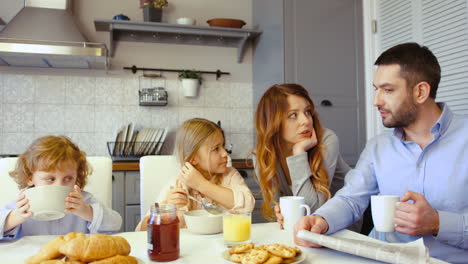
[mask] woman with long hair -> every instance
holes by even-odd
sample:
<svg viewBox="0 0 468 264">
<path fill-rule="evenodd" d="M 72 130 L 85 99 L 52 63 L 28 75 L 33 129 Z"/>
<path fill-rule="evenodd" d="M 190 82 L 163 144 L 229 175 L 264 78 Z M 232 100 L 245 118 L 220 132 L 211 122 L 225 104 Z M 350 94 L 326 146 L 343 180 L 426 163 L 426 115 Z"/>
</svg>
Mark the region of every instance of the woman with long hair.
<svg viewBox="0 0 468 264">
<path fill-rule="evenodd" d="M 257 107 L 255 118 L 255 125 L 257 137 L 257 143 L 255 151 L 255 166 L 264 201 L 261 208 L 263 217 L 270 221 L 276 219 L 282 228 L 283 219 L 278 202 L 280 196 L 303 196 L 313 212 L 332 196 L 330 188 L 333 177 L 342 182 L 337 182 L 337 188 L 341 188 L 345 173 L 350 169 L 339 153 L 339 140 L 333 131 L 322 126 L 314 105 L 306 89 L 299 84 L 276 84 L 269 88 L 263 95 Z"/>
</svg>

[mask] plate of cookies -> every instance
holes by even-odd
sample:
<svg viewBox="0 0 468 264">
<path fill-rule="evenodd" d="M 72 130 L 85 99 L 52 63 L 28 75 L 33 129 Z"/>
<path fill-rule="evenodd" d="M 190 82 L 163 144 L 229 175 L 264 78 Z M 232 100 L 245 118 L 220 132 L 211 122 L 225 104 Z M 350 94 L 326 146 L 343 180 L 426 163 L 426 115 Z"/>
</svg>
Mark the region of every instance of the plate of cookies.
<svg viewBox="0 0 468 264">
<path fill-rule="evenodd" d="M 293 264 L 298 264 L 303 262 L 306 258 L 306 254 L 299 249 L 298 247 L 281 244 L 268 244 L 255 246 L 253 243 L 247 243 L 243 244 L 237 245 L 230 249 L 223 252 L 223 258 L 228 261 L 232 263 L 236 263 L 247 264 L 251 263 L 262 264 L 280 264 L 284 263 Z"/>
</svg>

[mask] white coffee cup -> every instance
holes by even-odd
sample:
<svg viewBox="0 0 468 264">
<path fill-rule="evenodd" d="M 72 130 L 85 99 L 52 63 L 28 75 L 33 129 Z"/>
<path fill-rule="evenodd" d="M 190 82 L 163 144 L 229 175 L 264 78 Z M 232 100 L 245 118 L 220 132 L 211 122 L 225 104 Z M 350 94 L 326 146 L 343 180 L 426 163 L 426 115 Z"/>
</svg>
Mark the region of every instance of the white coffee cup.
<svg viewBox="0 0 468 264">
<path fill-rule="evenodd" d="M 304 216 L 303 207 L 306 211 L 305 215 L 310 215 L 311 211 L 309 206 L 305 204 L 304 197 L 298 196 L 285 196 L 280 198 L 280 207 L 281 213 L 284 218 L 283 226 L 285 230 L 292 231 L 295 224 L 300 218 L 300 217 Z"/>
<path fill-rule="evenodd" d="M 376 231 L 381 232 L 394 232 L 395 229 L 394 216 L 397 203 L 400 201 L 400 197 L 392 195 L 372 195 L 371 198 L 371 208 L 373 221 Z"/>
</svg>

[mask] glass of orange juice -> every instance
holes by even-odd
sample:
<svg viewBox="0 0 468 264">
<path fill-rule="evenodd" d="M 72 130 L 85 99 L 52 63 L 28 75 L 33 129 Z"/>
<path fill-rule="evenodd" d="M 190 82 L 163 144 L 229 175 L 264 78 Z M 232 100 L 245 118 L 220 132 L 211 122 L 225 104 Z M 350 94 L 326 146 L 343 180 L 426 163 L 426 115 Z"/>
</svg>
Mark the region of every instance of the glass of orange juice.
<svg viewBox="0 0 468 264">
<path fill-rule="evenodd" d="M 239 244 L 250 242 L 251 228 L 251 212 L 248 210 L 239 209 L 235 210 L 226 211 L 223 216 L 223 233 L 225 244 L 229 247 Z"/>
</svg>

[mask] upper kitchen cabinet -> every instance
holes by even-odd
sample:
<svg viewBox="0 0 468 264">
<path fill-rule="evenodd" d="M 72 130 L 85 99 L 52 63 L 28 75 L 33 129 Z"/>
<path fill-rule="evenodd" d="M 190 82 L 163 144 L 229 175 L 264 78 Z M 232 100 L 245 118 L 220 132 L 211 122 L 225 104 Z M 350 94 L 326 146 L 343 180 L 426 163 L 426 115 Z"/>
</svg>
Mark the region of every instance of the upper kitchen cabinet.
<svg viewBox="0 0 468 264">
<path fill-rule="evenodd" d="M 262 31 L 241 29 L 217 27 L 199 26 L 173 24 L 149 22 L 139 22 L 99 19 L 94 21 L 96 31 L 106 31 L 110 33 L 110 53 L 113 57 L 115 50 L 116 42 L 121 41 L 144 42 L 195 45 L 231 47 L 237 48 L 237 59 L 240 64 L 245 48 L 249 41 L 261 34 Z"/>
<path fill-rule="evenodd" d="M 341 153 L 350 166 L 355 164 L 365 144 L 365 107 L 363 41 L 362 14 L 362 0 L 314 0 L 254 0 L 253 5 L 253 24 L 262 30 L 262 34 L 257 40 L 254 56 L 253 69 L 254 104 L 257 104 L 265 90 L 275 83 L 299 83 L 307 89 L 315 105 L 324 126 L 333 130 L 339 136 Z"/>
<path fill-rule="evenodd" d="M 24 9 L 24 1 L 22 0 L 12 0 L 8 1 L 5 1 L 0 9 L 0 32 L 4 28 L 6 24 L 7 24 L 12 20 L 14 16 L 20 12 L 23 7 Z"/>
</svg>

